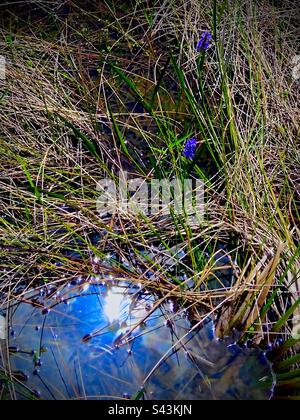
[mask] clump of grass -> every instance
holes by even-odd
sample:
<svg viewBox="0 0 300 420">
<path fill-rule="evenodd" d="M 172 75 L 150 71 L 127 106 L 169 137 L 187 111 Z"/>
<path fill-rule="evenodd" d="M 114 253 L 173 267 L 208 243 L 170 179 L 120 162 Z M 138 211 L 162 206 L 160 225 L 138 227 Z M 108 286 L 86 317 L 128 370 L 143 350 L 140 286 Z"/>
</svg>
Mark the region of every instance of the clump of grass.
<svg viewBox="0 0 300 420">
<path fill-rule="evenodd" d="M 126 269 L 121 258 L 114 270 L 115 277 L 143 283 L 161 298 L 175 297 L 189 309 L 200 325 L 209 312 L 214 316 L 218 335 L 227 335 L 234 327 L 241 331 L 241 342 L 251 339 L 256 345 L 275 345 L 280 336 L 284 343 L 274 349 L 272 354 L 285 389 L 292 384 L 285 397 L 294 397 L 294 384 L 299 378 L 297 371 L 288 373 L 283 370 L 298 366 L 297 341 L 290 338 L 299 313 L 299 155 L 296 139 L 299 135 L 298 82 L 292 79 L 291 58 L 297 54 L 292 2 L 286 2 L 286 9 L 275 8 L 268 2 L 190 2 L 158 3 L 153 7 L 140 0 L 132 7 L 103 2 L 98 8 L 93 2 L 69 2 L 68 10 L 62 10 L 58 4 L 51 10 L 41 1 L 30 22 L 26 16 L 17 17 L 12 9 L 3 11 L 1 50 L 7 59 L 7 78 L 1 85 L 0 180 L 1 302 L 4 308 L 32 287 L 61 285 L 76 277 L 87 277 L 95 274 L 94 256 L 102 261 L 108 251 L 115 251 L 125 259 L 134 258 L 137 263 L 134 271 Z M 201 179 L 205 184 L 206 215 L 200 223 L 191 225 L 187 218 L 135 215 L 119 211 L 101 218 L 96 210 L 96 183 L 103 178 L 115 179 L 124 171 L 147 182 L 154 178 Z M 215 258 L 222 245 L 236 280 L 229 288 L 220 283 L 213 291 L 208 286 L 216 271 Z M 183 144 L 192 136 L 197 139 L 198 149 L 191 163 L 182 156 Z M 158 248 L 172 261 L 172 265 L 141 256 L 142 250 Z M 198 52 L 196 46 L 202 31 L 210 31 L 213 36 L 212 46 L 206 51 Z M 171 269 L 179 264 L 186 277 L 178 283 Z M 174 248 L 184 251 L 185 256 L 178 260 Z M 155 281 L 150 281 L 146 274 L 155 271 Z M 192 279 L 194 289 L 187 289 L 186 283 Z"/>
</svg>

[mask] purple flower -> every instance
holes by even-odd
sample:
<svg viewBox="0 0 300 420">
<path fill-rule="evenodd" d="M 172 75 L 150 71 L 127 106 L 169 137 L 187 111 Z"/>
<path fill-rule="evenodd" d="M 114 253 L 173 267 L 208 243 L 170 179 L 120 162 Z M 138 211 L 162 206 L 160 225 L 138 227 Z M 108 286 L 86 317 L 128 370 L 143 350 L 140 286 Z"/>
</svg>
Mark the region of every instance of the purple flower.
<svg viewBox="0 0 300 420">
<path fill-rule="evenodd" d="M 210 45 L 210 43 L 212 39 L 212 34 L 208 31 L 203 31 L 201 35 L 197 45 L 197 52 L 204 51 L 208 49 Z"/>
<path fill-rule="evenodd" d="M 194 159 L 197 147 L 197 142 L 196 138 L 193 137 L 186 141 L 183 152 L 183 156 L 189 160 L 193 160 Z"/>
</svg>

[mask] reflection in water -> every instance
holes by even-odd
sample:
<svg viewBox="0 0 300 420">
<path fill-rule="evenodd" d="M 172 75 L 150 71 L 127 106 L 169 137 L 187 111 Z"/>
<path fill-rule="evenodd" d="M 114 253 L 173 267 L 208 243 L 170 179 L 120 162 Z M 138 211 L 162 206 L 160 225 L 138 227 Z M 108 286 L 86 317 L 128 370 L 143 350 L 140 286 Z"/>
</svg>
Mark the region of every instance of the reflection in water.
<svg viewBox="0 0 300 420">
<path fill-rule="evenodd" d="M 45 298 L 35 292 L 26 296 L 26 302 L 18 303 L 10 311 L 10 357 L 12 369 L 19 372 L 35 395 L 45 399 L 68 399 L 72 398 L 105 399 L 133 398 L 138 394 L 148 399 L 266 399 L 271 397 L 273 388 L 271 367 L 261 351 L 242 348 L 235 345 L 228 346 L 212 337 L 212 328 L 209 323 L 200 331 L 192 332 L 188 321 L 180 312 L 174 313 L 172 304 L 167 303 L 153 311 L 153 297 L 138 287 L 112 283 L 67 287 L 58 294 Z"/>
<path fill-rule="evenodd" d="M 110 323 L 120 320 L 122 317 L 122 313 L 127 307 L 130 303 L 129 296 L 124 295 L 124 293 L 121 288 L 116 287 L 112 287 L 108 292 L 106 297 L 105 302 L 103 309 L 105 315 Z"/>
</svg>

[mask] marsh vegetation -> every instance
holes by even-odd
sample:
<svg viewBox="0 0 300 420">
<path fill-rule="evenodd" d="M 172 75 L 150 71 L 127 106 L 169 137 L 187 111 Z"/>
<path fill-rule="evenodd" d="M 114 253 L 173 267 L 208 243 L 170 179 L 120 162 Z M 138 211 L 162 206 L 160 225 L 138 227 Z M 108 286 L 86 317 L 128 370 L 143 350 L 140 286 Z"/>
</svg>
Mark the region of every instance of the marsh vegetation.
<svg viewBox="0 0 300 420">
<path fill-rule="evenodd" d="M 82 326 L 67 304 L 73 296 L 99 300 L 99 329 L 103 327 L 101 300 L 118 287 L 126 288 L 128 296 L 151 299 L 140 318 L 128 316 L 122 323 L 106 315 L 110 343 L 105 352 L 128 349 L 140 328 L 155 329 L 155 341 L 164 336 L 157 363 L 167 351 L 166 343 L 175 348 L 181 336 L 175 326 L 178 318 L 191 329 L 185 332 L 204 344 L 205 330 L 211 325 L 213 346 L 235 344 L 244 380 L 255 362 L 262 369 L 265 387 L 250 396 L 234 391 L 228 396 L 225 386 L 217 389 L 217 398 L 257 398 L 300 399 L 299 309 L 300 267 L 299 183 L 300 179 L 299 133 L 299 6 L 297 1 L 172 1 L 41 1 L 11 2 L 0 6 L 1 55 L 5 58 L 5 77 L 0 78 L 0 332 L 1 354 L 0 395 L 1 399 L 30 398 L 83 398 L 110 396 L 111 389 L 91 390 L 93 395 L 85 394 L 84 368 L 91 379 L 95 366 L 101 371 L 101 365 L 99 335 Z M 97 184 L 105 178 L 115 182 L 125 172 L 129 179 L 199 181 L 204 185 L 204 217 L 191 220 L 187 214 L 165 213 L 146 214 L 118 209 L 100 215 L 96 204 L 100 194 Z M 37 364 L 52 357 L 55 364 L 61 355 L 59 377 L 70 354 L 62 354 L 52 340 L 60 326 L 64 326 L 64 339 L 67 343 L 67 325 L 81 341 L 70 343 L 70 349 L 78 347 L 75 377 L 63 391 L 51 388 L 51 378 Z M 191 348 L 178 350 L 178 358 L 189 357 L 201 372 L 207 367 L 205 383 L 219 381 L 211 369 L 207 354 L 199 348 L 201 363 L 197 359 L 197 345 L 192 341 Z M 114 388 L 114 398 L 150 398 L 140 388 L 152 372 L 153 382 L 164 365 L 153 363 L 153 370 L 137 373 L 136 392 Z M 235 378 L 242 390 L 242 380 L 235 370 L 228 371 L 226 385 Z M 94 363 L 87 368 L 79 356 L 88 349 Z M 85 325 L 97 329 L 96 308 Z M 178 381 L 175 389 L 186 397 L 195 398 Z M 37 377 L 43 380 L 43 395 L 37 388 Z M 44 353 L 41 342 L 44 332 L 48 348 Z M 120 300 L 111 300 L 111 307 L 122 305 Z M 39 335 L 27 340 L 35 327 Z M 261 362 L 261 353 L 269 359 Z"/>
</svg>

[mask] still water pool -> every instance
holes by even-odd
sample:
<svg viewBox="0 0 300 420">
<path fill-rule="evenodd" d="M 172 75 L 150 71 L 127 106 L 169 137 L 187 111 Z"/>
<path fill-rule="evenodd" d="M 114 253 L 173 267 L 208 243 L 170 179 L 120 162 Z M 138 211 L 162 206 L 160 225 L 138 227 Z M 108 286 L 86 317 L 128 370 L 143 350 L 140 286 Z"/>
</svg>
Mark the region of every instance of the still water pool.
<svg viewBox="0 0 300 420">
<path fill-rule="evenodd" d="M 215 339 L 212 323 L 208 322 L 202 329 L 192 329 L 185 312 L 175 308 L 171 301 L 156 307 L 152 296 L 140 287 L 111 282 L 99 284 L 69 285 L 49 296 L 42 292 L 31 292 L 23 296 L 22 302 L 18 302 L 10 309 L 9 320 L 10 336 L 9 340 L 11 369 L 16 372 L 35 396 L 44 399 L 124 399 L 132 398 L 177 400 L 226 399 L 268 399 L 272 397 L 274 383 L 271 366 L 262 351 L 242 347 Z"/>
</svg>

